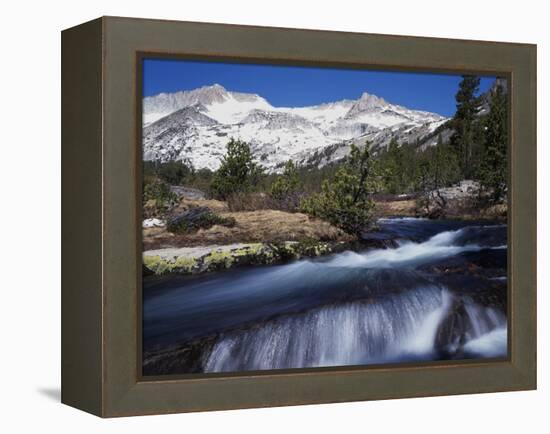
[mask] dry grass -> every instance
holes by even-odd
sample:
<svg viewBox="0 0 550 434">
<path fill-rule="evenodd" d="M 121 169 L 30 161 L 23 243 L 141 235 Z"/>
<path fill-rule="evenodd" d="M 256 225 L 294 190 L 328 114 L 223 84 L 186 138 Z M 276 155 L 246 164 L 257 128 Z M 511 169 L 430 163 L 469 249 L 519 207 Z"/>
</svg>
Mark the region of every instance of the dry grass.
<svg viewBox="0 0 550 434">
<path fill-rule="evenodd" d="M 452 213 L 447 214 L 449 218 L 458 218 L 464 220 L 488 220 L 505 221 L 507 217 L 507 204 L 497 204 L 486 207 L 473 207 L 455 208 Z"/>
<path fill-rule="evenodd" d="M 388 201 L 380 202 L 376 202 L 376 214 L 381 217 L 401 216 L 406 217 L 412 217 L 416 215 L 416 201 L 411 199 L 412 200 Z"/>
<path fill-rule="evenodd" d="M 213 212 L 218 213 L 222 213 L 230 211 L 226 202 L 212 199 L 210 200 L 201 200 L 185 199 L 181 199 L 179 205 L 172 211 L 174 214 L 178 214 L 187 210 L 191 208 L 198 207 L 206 207 L 210 208 Z"/>
<path fill-rule="evenodd" d="M 267 209 L 293 212 L 298 210 L 302 196 L 297 193 L 290 194 L 281 200 L 274 198 L 270 194 L 253 192 L 251 193 L 238 193 L 232 194 L 227 200 L 227 204 L 231 212 L 248 211 L 265 210 Z"/>
<path fill-rule="evenodd" d="M 233 212 L 262 210 L 269 209 L 276 209 L 278 208 L 275 200 L 265 193 L 233 193 L 227 200 L 228 209 Z"/>
<path fill-rule="evenodd" d="M 208 229 L 202 230 L 192 234 L 175 235 L 168 232 L 163 228 L 156 228 L 144 229 L 144 250 L 172 247 L 202 246 L 216 244 L 229 244 L 239 242 L 264 242 L 297 241 L 308 239 L 324 241 L 352 241 L 353 237 L 349 236 L 339 229 L 325 222 L 300 213 L 291 213 L 275 210 L 258 210 L 256 211 L 234 212 L 220 212 L 221 217 L 235 217 L 236 225 L 230 228 L 216 225 Z M 201 205 L 208 206 L 206 202 L 213 201 L 199 201 Z"/>
</svg>

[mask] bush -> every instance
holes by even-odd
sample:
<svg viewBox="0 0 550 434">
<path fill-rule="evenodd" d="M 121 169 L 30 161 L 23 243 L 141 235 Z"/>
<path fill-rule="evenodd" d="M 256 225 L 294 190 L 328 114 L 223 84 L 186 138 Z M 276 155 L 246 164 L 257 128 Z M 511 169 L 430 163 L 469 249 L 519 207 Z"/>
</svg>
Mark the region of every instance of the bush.
<svg viewBox="0 0 550 434">
<path fill-rule="evenodd" d="M 264 193 L 247 192 L 249 193 L 241 192 L 230 194 L 226 199 L 229 210 L 233 212 L 262 210 L 267 209 L 278 209 L 278 204 L 272 197 Z"/>
<path fill-rule="evenodd" d="M 323 219 L 353 235 L 359 235 L 373 225 L 374 218 L 373 216 L 374 204 L 370 196 L 377 190 L 379 182 L 374 164 L 369 152 L 368 142 L 362 150 L 352 144 L 350 155 L 345 163 L 338 170 L 332 182 L 325 180 L 322 185 L 322 189 L 319 194 L 315 194 L 303 200 L 301 204 L 302 211 L 310 215 Z"/>
<path fill-rule="evenodd" d="M 143 187 L 144 218 L 163 216 L 178 203 L 178 196 L 170 190 L 170 188 L 168 184 L 159 179 L 153 179 L 153 180 L 146 182 Z"/>
<path fill-rule="evenodd" d="M 253 192 L 245 193 L 241 192 L 231 194 L 226 200 L 229 210 L 233 212 L 264 210 L 268 209 L 275 210 L 279 210 L 289 212 L 293 212 L 299 209 L 303 194 L 296 193 L 290 194 L 279 200 L 265 193 L 257 192 Z"/>
<path fill-rule="evenodd" d="M 300 204 L 304 198 L 304 194 L 300 192 L 292 192 L 280 199 L 275 201 L 274 209 L 291 212 L 295 212 L 300 210 Z"/>
<path fill-rule="evenodd" d="M 182 214 L 170 219 L 167 224 L 167 230 L 173 233 L 184 234 L 198 231 L 200 229 L 207 229 L 215 225 L 220 225 L 228 227 L 233 227 L 237 223 L 233 217 L 225 217 L 217 215 L 209 207 L 196 207 L 190 209 Z"/>
</svg>

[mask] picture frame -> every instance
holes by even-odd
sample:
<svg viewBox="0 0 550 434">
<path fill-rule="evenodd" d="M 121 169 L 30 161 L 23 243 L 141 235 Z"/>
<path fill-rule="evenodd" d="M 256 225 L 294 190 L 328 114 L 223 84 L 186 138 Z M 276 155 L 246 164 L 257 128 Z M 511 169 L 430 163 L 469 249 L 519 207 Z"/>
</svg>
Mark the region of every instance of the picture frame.
<svg viewBox="0 0 550 434">
<path fill-rule="evenodd" d="M 140 19 L 104 17 L 62 31 L 62 402 L 101 417 L 108 417 L 307 404 L 536 389 L 536 45 L 458 40 Z M 141 101 L 141 59 L 153 53 L 155 57 L 227 60 L 251 63 L 446 73 L 492 73 L 508 78 L 509 110 L 508 319 L 509 357 L 505 360 L 445 361 L 435 363 L 316 368 L 144 378 L 141 374 Z"/>
</svg>

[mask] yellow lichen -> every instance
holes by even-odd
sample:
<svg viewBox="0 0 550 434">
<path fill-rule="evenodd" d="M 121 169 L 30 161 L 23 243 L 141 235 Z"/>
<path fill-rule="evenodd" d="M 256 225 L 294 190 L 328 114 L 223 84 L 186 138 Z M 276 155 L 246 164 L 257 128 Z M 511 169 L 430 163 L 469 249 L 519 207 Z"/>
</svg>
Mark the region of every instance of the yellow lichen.
<svg viewBox="0 0 550 434">
<path fill-rule="evenodd" d="M 197 262 L 195 258 L 189 257 L 185 257 L 181 256 L 183 257 L 178 257 L 174 263 L 170 263 L 170 271 L 174 271 L 191 273 L 196 266 L 197 266 Z"/>
<path fill-rule="evenodd" d="M 204 258 L 204 263 L 209 270 L 212 267 L 218 267 L 222 266 L 226 268 L 230 268 L 234 260 L 230 252 L 217 251 L 213 251 L 208 255 Z"/>
<path fill-rule="evenodd" d="M 288 241 L 270 244 L 256 243 L 247 244 L 232 250 L 214 250 L 202 257 L 183 256 L 171 259 L 167 259 L 160 256 L 143 256 L 143 265 L 155 274 L 160 275 L 167 273 L 174 273 L 189 274 L 205 272 L 223 268 L 227 269 L 237 265 L 258 264 L 265 264 L 265 265 L 299 259 L 305 257 L 319 256 L 332 252 L 330 244 L 313 240 L 306 240 L 302 241 Z"/>
<path fill-rule="evenodd" d="M 232 250 L 230 254 L 234 257 L 253 256 L 259 255 L 262 251 L 263 245 L 262 243 L 253 243 L 251 244 L 246 245 L 243 247 Z"/>
<path fill-rule="evenodd" d="M 143 258 L 143 265 L 148 269 L 156 274 L 162 274 L 166 267 L 165 261 L 159 256 L 152 256 L 144 255 Z"/>
</svg>

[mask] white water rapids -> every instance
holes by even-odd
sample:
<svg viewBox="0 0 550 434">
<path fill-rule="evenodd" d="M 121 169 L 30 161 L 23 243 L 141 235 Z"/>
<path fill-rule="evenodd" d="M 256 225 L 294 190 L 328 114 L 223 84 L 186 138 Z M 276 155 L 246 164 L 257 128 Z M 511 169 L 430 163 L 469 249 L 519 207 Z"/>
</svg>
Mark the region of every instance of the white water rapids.
<svg viewBox="0 0 550 434">
<path fill-rule="evenodd" d="M 149 292 L 144 304 L 144 346 L 152 351 L 176 345 L 200 348 L 199 372 L 221 372 L 373 364 L 436 360 L 447 358 L 470 358 L 505 357 L 507 353 L 507 318 L 502 308 L 487 300 L 501 300 L 492 288 L 502 288 L 506 283 L 506 228 L 502 226 L 481 226 L 462 224 L 400 219 L 381 223 L 394 225 L 386 229 L 397 242 L 397 247 L 356 252 L 348 251 L 321 258 L 268 267 L 258 267 L 185 280 Z M 471 261 L 478 261 L 474 267 L 487 267 L 488 272 L 478 275 L 470 272 Z M 447 275 L 443 272 L 447 267 L 456 270 Z"/>
<path fill-rule="evenodd" d="M 410 241 L 400 241 L 400 246 L 394 249 L 379 249 L 368 253 L 345 252 L 326 264 L 329 266 L 348 267 L 386 268 L 397 267 L 411 267 L 420 265 L 436 259 L 438 260 L 465 252 L 479 251 L 483 247 L 474 243 L 470 243 L 462 245 L 455 245 L 454 242 L 462 237 L 465 233 L 467 229 L 459 229 L 452 231 L 447 231 L 434 235 L 426 241 L 418 243 Z M 497 246 L 491 248 L 506 248 L 506 246 Z"/>
<path fill-rule="evenodd" d="M 443 287 L 433 285 L 395 293 L 377 300 L 358 301 L 314 309 L 301 314 L 284 316 L 248 329 L 223 334 L 206 359 L 205 372 L 213 372 L 369 364 L 432 359 L 435 354 L 434 344 L 438 328 L 452 306 L 452 295 Z M 419 244 L 408 240 L 395 249 L 383 249 L 365 253 L 345 252 L 323 262 L 304 261 L 290 265 L 284 270 L 287 277 L 298 270 L 302 273 L 314 271 L 317 280 L 322 279 L 324 274 L 341 271 L 347 268 L 412 268 L 425 263 L 466 252 L 477 251 L 483 248 L 475 243 L 454 244 L 464 233 L 463 229 L 440 233 Z M 496 309 L 481 306 L 467 299 L 464 306 L 470 326 L 465 338 L 464 350 L 475 356 L 495 357 L 506 356 L 506 316 Z"/>
</svg>

